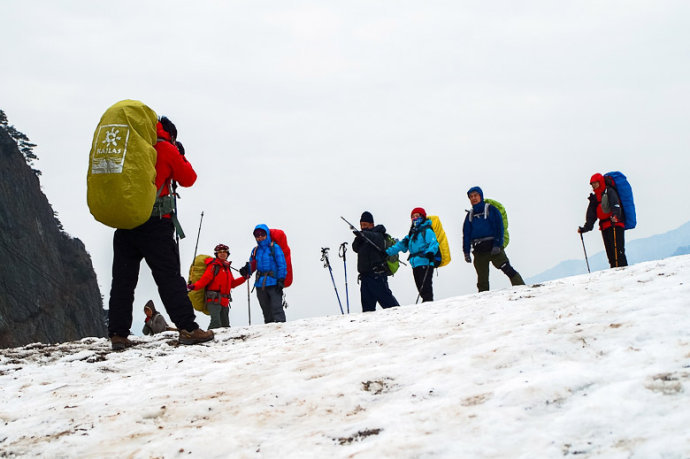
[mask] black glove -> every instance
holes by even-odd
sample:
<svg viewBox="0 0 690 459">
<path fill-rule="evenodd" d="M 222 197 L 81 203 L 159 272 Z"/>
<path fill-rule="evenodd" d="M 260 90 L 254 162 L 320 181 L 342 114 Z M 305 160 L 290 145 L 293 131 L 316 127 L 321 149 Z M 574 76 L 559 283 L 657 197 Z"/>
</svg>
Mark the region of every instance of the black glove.
<svg viewBox="0 0 690 459">
<path fill-rule="evenodd" d="M 465 253 L 464 256 L 465 261 L 468 263 L 472 263 L 472 261 L 471 257 L 469 253 Z"/>
<path fill-rule="evenodd" d="M 187 286 L 188 291 L 193 291 L 195 288 L 194 284 L 192 283 L 188 283 Z"/>
<path fill-rule="evenodd" d="M 433 253 L 427 252 L 426 254 L 425 252 L 425 257 L 429 260 L 431 264 L 433 264 L 435 260 L 435 254 Z"/>
<path fill-rule="evenodd" d="M 248 262 L 240 269 L 239 270 L 240 275 L 246 279 L 247 279 L 251 276 L 250 271 L 250 266 Z"/>
<path fill-rule="evenodd" d="M 578 233 L 583 234 L 581 233 L 586 233 L 587 231 L 584 227 L 580 226 L 579 228 L 578 226 Z"/>
<path fill-rule="evenodd" d="M 496 246 L 493 246 L 491 250 L 491 255 L 498 255 L 500 252 L 501 248 Z"/>
<path fill-rule="evenodd" d="M 284 287 L 284 279 L 278 279 L 277 282 L 277 286 L 281 289 L 285 288 Z"/>
</svg>

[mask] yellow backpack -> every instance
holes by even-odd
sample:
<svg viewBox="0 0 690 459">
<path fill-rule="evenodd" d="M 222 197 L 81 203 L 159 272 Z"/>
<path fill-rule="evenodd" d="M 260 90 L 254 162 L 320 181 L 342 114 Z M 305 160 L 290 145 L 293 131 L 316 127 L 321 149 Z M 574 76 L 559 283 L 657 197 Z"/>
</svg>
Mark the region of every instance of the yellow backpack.
<svg viewBox="0 0 690 459">
<path fill-rule="evenodd" d="M 442 267 L 450 263 L 451 259 L 451 255 L 450 251 L 447 237 L 440 220 L 439 216 L 428 216 L 432 223 L 432 228 L 436 236 L 439 246 L 439 250 L 441 257 L 440 265 L 439 263 L 437 267 Z"/>
<path fill-rule="evenodd" d="M 203 254 L 199 254 L 195 258 L 190 268 L 188 277 L 189 283 L 196 283 L 203 275 L 209 262 L 213 260 L 212 256 Z M 188 296 L 195 310 L 199 311 L 207 315 L 210 315 L 206 305 L 206 297 L 205 293 L 206 289 L 203 289 L 196 289 L 188 292 Z"/>
<path fill-rule="evenodd" d="M 155 112 L 140 101 L 130 100 L 123 100 L 108 108 L 102 117 L 94 133 L 89 159 L 89 166 L 87 176 L 87 202 L 91 213 L 97 221 L 114 228 L 133 229 L 150 219 L 157 192 L 155 185 L 157 155 L 154 146 L 157 141 L 157 116 Z"/>
</svg>

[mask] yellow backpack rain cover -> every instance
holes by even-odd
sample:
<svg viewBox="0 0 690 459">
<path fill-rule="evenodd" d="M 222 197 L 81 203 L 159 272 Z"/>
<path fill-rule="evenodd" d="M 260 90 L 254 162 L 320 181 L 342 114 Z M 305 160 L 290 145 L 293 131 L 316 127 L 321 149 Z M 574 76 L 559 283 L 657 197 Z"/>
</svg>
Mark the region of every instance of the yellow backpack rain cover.
<svg viewBox="0 0 690 459">
<path fill-rule="evenodd" d="M 114 228 L 125 229 L 133 229 L 150 219 L 157 192 L 155 185 L 156 171 L 155 167 L 157 155 L 154 146 L 157 140 L 157 116 L 155 112 L 140 101 L 130 100 L 123 100 L 108 108 L 102 117 L 95 131 L 89 158 L 89 167 L 87 177 L 87 202 L 91 213 L 97 221 Z"/>
<path fill-rule="evenodd" d="M 440 268 L 450 263 L 451 259 L 451 255 L 450 251 L 447 237 L 440 220 L 439 216 L 428 216 L 432 223 L 432 228 L 437 238 L 439 244 L 439 248 L 441 255 L 441 262 L 439 266 Z"/>
<path fill-rule="evenodd" d="M 212 256 L 201 254 L 196 256 L 189 270 L 189 283 L 196 283 L 203 275 L 209 262 L 213 260 Z M 209 316 L 209 312 L 206 305 L 206 301 L 205 288 L 203 289 L 196 289 L 188 292 L 188 296 L 195 310 L 199 311 Z"/>
</svg>

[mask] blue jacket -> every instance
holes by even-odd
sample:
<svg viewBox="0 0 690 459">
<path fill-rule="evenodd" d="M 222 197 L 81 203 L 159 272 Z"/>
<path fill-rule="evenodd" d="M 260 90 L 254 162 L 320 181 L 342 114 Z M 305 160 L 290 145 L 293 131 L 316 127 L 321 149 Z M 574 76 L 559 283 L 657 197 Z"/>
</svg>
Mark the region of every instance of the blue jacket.
<svg viewBox="0 0 690 459">
<path fill-rule="evenodd" d="M 287 274 L 287 266 L 284 254 L 280 246 L 271 241 L 269 228 L 264 224 L 258 224 L 255 229 L 262 229 L 266 231 L 267 237 L 256 246 L 252 251 L 250 258 L 250 267 L 258 272 L 255 282 L 255 287 L 264 287 L 276 285 L 278 279 L 284 280 Z"/>
<path fill-rule="evenodd" d="M 472 207 L 472 210 L 467 212 L 463 227 L 463 251 L 466 255 L 470 253 L 472 242 L 479 239 L 493 238 L 492 243 L 494 247 L 503 247 L 504 232 L 503 221 L 500 211 L 496 208 L 484 202 L 483 193 L 479 187 L 473 187 L 468 192 L 478 191 L 481 197 L 481 201 Z M 470 215 L 472 215 L 472 219 L 470 222 Z"/>
<path fill-rule="evenodd" d="M 431 220 L 427 219 L 415 227 L 413 227 L 408 235 L 398 242 L 387 249 L 386 252 L 389 256 L 394 255 L 401 251 L 404 252 L 410 251 L 409 260 L 412 267 L 434 265 L 425 255 L 429 253 L 435 255 L 439 250 L 439 245 L 435 234 L 431 226 Z"/>
</svg>

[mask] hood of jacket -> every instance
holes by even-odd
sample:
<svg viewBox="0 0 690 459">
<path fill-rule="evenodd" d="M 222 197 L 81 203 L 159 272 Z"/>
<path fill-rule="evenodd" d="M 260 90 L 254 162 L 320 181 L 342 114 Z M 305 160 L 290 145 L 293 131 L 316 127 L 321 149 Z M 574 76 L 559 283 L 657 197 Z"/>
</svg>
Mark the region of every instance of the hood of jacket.
<svg viewBox="0 0 690 459">
<path fill-rule="evenodd" d="M 265 224 L 259 224 L 255 227 L 254 231 L 256 231 L 256 229 L 261 229 L 265 231 L 267 236 L 264 240 L 259 242 L 258 245 L 261 246 L 266 246 L 270 245 L 271 242 L 270 231 L 267 225 Z"/>
<path fill-rule="evenodd" d="M 484 199 L 483 190 L 478 186 L 472 186 L 467 192 L 467 194 L 468 198 L 470 194 L 474 192 L 480 193 L 478 194 L 480 195 L 482 202 Z"/>
<path fill-rule="evenodd" d="M 157 132 L 157 136 L 159 139 L 163 139 L 169 142 L 171 142 L 171 136 L 168 132 L 164 130 L 162 125 L 159 121 L 156 126 Z"/>
<path fill-rule="evenodd" d="M 599 188 L 598 186 L 595 190 L 593 190 L 596 195 L 597 199 L 600 201 L 602 195 L 606 189 L 606 185 L 605 180 L 603 175 L 599 173 L 597 173 L 592 176 L 590 180 L 590 184 L 596 182 L 600 183 L 599 184 Z"/>
</svg>

